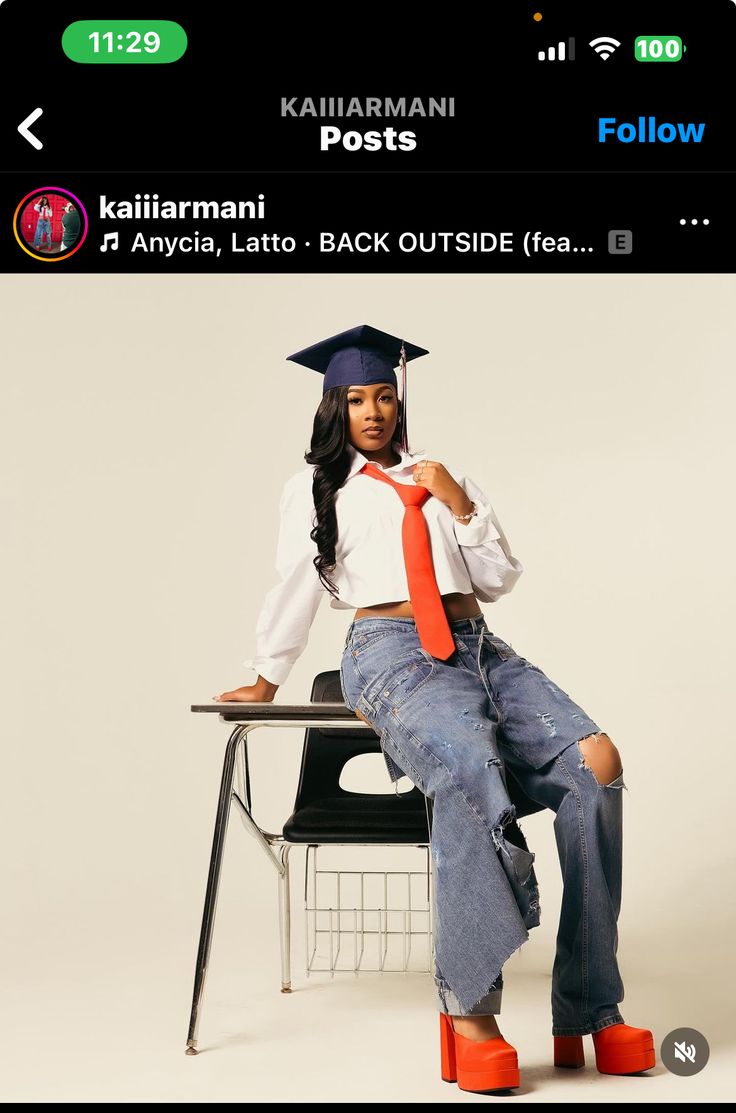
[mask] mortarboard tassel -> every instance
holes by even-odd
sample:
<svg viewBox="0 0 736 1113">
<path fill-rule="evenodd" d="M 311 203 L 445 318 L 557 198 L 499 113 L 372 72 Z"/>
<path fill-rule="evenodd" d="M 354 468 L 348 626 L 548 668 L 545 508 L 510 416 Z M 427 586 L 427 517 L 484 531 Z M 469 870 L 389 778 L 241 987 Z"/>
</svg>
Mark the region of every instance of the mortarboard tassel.
<svg viewBox="0 0 736 1113">
<path fill-rule="evenodd" d="M 406 381 L 406 351 L 402 340 L 400 352 L 401 390 L 402 412 L 402 431 L 400 443 L 402 452 L 408 452 L 407 412 L 406 397 L 407 384 Z"/>
</svg>

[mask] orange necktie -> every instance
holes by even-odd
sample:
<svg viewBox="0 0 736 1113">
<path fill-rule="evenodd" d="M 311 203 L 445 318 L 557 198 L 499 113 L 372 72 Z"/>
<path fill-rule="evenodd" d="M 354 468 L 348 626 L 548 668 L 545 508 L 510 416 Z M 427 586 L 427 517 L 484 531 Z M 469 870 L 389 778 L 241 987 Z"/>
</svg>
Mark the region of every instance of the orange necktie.
<svg viewBox="0 0 736 1113">
<path fill-rule="evenodd" d="M 405 510 L 402 526 L 402 541 L 408 586 L 416 625 L 421 645 L 434 657 L 446 661 L 456 650 L 455 644 L 444 609 L 435 576 L 428 526 L 421 507 L 432 494 L 427 488 L 398 483 L 369 461 L 360 470 L 370 476 L 390 484 L 401 497 Z"/>
</svg>

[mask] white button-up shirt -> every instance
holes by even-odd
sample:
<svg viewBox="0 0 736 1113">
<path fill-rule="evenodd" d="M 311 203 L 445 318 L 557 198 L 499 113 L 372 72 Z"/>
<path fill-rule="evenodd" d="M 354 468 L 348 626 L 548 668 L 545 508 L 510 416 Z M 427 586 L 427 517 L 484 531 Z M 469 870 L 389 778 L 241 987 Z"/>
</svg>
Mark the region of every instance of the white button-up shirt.
<svg viewBox="0 0 736 1113">
<path fill-rule="evenodd" d="M 275 562 L 280 581 L 267 592 L 256 625 L 256 655 L 241 663 L 280 687 L 307 644 L 310 629 L 322 599 L 329 594 L 332 609 L 354 609 L 410 599 L 402 544 L 403 502 L 391 485 L 359 472 L 369 459 L 348 444 L 352 462 L 347 479 L 335 496 L 338 531 L 335 569 L 327 574 L 340 591 L 337 599 L 322 585 L 313 562 L 319 551 L 309 535 L 317 521 L 311 489 L 315 464 L 304 468 L 286 480 L 280 500 L 280 525 Z M 492 602 L 510 591 L 523 571 L 522 563 L 512 555 L 502 528 L 486 495 L 469 477 L 445 463 L 446 469 L 477 505 L 477 513 L 466 523 L 455 520 L 449 508 L 437 498 L 429 497 L 421 508 L 428 526 L 435 574 L 440 594 L 474 592 L 479 601 Z M 393 450 L 402 457 L 400 463 L 383 469 L 396 482 L 415 485 L 411 468 L 419 461 L 430 458 L 427 453 L 405 453 L 394 441 Z"/>
</svg>

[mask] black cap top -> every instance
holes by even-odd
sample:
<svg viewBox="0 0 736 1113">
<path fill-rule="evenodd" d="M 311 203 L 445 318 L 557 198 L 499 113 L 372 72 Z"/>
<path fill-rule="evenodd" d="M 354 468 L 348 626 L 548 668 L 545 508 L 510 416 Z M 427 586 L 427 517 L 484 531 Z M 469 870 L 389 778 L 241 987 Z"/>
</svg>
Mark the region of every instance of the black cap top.
<svg viewBox="0 0 736 1113">
<path fill-rule="evenodd" d="M 330 388 L 342 385 L 357 386 L 383 382 L 388 382 L 398 389 L 394 368 L 400 364 L 403 345 L 405 361 L 427 354 L 427 350 L 411 344 L 399 338 L 368 325 L 360 325 L 315 344 L 285 358 L 324 375 L 323 394 Z"/>
</svg>

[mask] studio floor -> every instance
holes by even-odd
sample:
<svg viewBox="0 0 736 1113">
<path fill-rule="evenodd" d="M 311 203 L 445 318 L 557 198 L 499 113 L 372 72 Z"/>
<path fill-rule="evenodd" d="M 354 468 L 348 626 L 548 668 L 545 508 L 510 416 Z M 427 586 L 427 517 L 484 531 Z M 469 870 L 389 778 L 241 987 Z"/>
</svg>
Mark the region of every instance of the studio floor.
<svg viewBox="0 0 736 1113">
<path fill-rule="evenodd" d="M 591 1037 L 585 1037 L 586 1067 L 578 1072 L 553 1068 L 549 1005 L 554 913 L 505 967 L 504 1011 L 499 1019 L 502 1033 L 517 1048 L 521 1073 L 520 1089 L 495 1095 L 473 1095 L 440 1080 L 439 1027 L 431 977 L 420 972 L 312 973 L 306 977 L 303 909 L 300 905 L 301 851 L 292 854 L 293 993 L 280 993 L 276 887 L 259 849 L 238 829 L 230 832 L 231 850 L 224 871 L 195 1057 L 185 1054 L 201 905 L 196 883 L 169 920 L 144 902 L 137 909 L 123 901 L 81 938 L 63 922 L 48 926 L 48 945 L 18 938 L 5 941 L 5 958 L 16 955 L 4 980 L 2 1101 L 30 1103 L 308 1102 L 443 1103 L 514 1100 L 557 1103 L 719 1101 L 730 1091 L 729 1043 L 732 1027 L 726 1019 L 713 1031 L 713 995 L 708 988 L 710 1059 L 706 1069 L 694 1078 L 675 1077 L 661 1064 L 659 1048 L 664 1035 L 680 1024 L 698 1024 L 698 1007 L 678 1007 L 678 985 L 663 984 L 647 959 L 644 941 L 628 933 L 620 955 L 628 986 L 622 1011 L 627 1022 L 654 1030 L 658 1065 L 642 1076 L 612 1077 L 597 1073 Z M 243 889 L 248 873 L 260 883 L 250 896 Z"/>
</svg>

